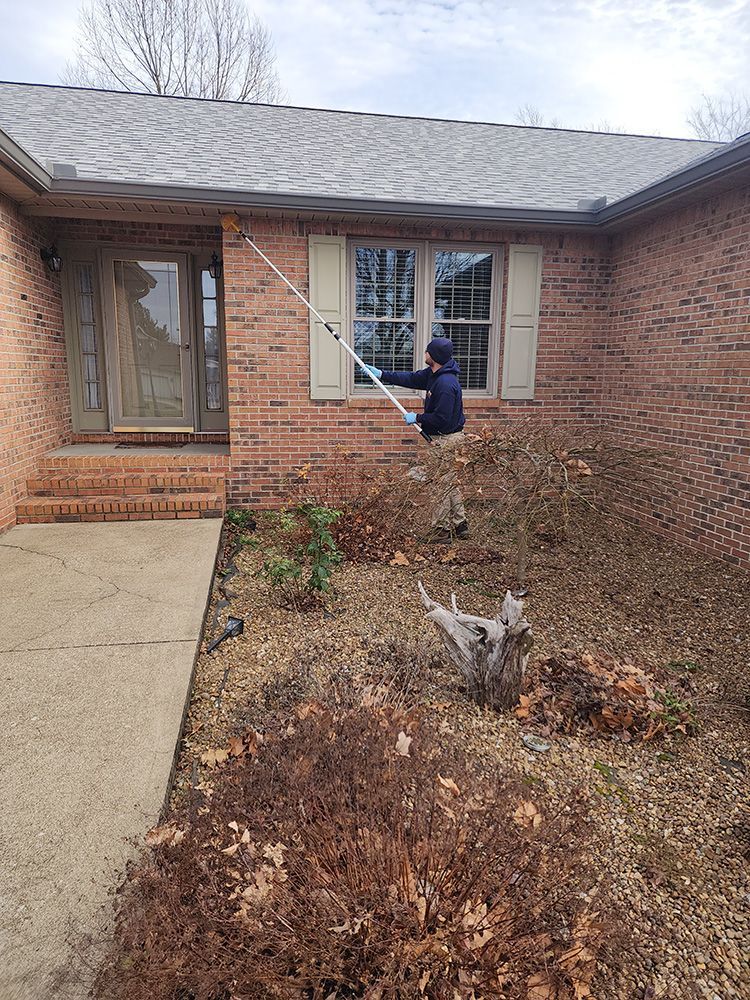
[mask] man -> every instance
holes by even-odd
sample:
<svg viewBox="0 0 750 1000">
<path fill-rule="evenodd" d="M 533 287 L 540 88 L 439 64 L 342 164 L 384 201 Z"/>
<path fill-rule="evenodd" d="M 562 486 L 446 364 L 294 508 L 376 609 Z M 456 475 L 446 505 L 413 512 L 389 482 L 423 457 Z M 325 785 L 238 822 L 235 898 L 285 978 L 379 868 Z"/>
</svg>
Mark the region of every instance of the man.
<svg viewBox="0 0 750 1000">
<path fill-rule="evenodd" d="M 427 446 L 427 475 L 435 491 L 430 540 L 437 543 L 450 542 L 454 536 L 465 539 L 469 531 L 461 495 L 455 484 L 455 470 L 453 452 L 463 439 L 464 416 L 462 402 L 462 392 L 458 377 L 461 369 L 453 357 L 453 345 L 451 339 L 440 337 L 429 341 L 425 355 L 426 368 L 415 372 L 398 372 L 384 371 L 372 366 L 366 366 L 383 383 L 426 391 L 424 410 L 421 414 L 407 413 L 404 419 L 407 424 L 416 423 L 433 438 L 433 443 Z"/>
</svg>

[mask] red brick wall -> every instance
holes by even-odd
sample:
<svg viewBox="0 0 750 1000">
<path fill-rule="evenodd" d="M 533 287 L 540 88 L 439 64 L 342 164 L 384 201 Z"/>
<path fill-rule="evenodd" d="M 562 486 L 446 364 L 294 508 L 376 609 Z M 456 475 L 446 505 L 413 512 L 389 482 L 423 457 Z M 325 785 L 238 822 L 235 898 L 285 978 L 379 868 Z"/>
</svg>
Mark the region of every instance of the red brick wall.
<svg viewBox="0 0 750 1000">
<path fill-rule="evenodd" d="M 284 476 L 304 463 L 329 455 L 338 442 L 384 460 L 415 454 L 417 438 L 385 399 L 350 399 L 346 401 L 310 401 L 309 332 L 307 311 L 241 239 L 226 233 L 224 243 L 225 282 L 232 468 L 229 484 L 229 502 L 265 505 L 278 501 Z M 308 233 L 473 241 L 498 244 L 523 243 L 544 245 L 544 253 L 536 399 L 531 403 L 465 399 L 468 428 L 500 414 L 542 412 L 564 419 L 595 420 L 599 411 L 607 287 L 610 269 L 605 239 L 584 235 L 409 228 L 329 226 L 274 220 L 252 220 L 252 230 L 259 244 L 305 295 L 308 288 Z M 421 400 L 415 397 L 404 406 L 421 409 Z"/>
<path fill-rule="evenodd" d="M 221 230 L 219 225 L 212 227 L 203 225 L 121 221 L 105 219 L 61 219 L 54 221 L 56 238 L 61 242 L 120 243 L 124 245 L 141 246 L 145 249 L 156 247 L 182 248 L 194 251 L 219 250 L 221 243 Z"/>
<path fill-rule="evenodd" d="M 666 215 L 615 237 L 612 247 L 613 271 L 601 416 L 616 430 L 638 443 L 672 449 L 675 455 L 670 501 L 645 509 L 635 506 L 631 512 L 649 527 L 694 547 L 750 567 L 750 256 L 750 187 Z"/>
<path fill-rule="evenodd" d="M 496 416 L 541 413 L 558 419 L 605 423 L 636 442 L 675 450 L 671 501 L 646 510 L 630 510 L 649 527 L 710 553 L 750 566 L 747 508 L 750 457 L 748 327 L 750 305 L 750 190 L 744 189 L 667 215 L 609 239 L 579 234 L 340 225 L 330 226 L 269 219 L 252 222 L 258 241 L 304 293 L 308 284 L 308 232 L 405 238 L 541 244 L 544 254 L 536 397 L 532 403 L 466 399 L 469 428 Z M 224 242 L 231 450 L 230 502 L 266 505 L 278 500 L 284 476 L 300 465 L 324 457 L 340 442 L 386 461 L 415 454 L 416 438 L 384 400 L 311 401 L 309 397 L 308 317 L 304 308 L 239 238 L 225 233 Z M 11 203 L 0 200 L 0 373 L 3 462 L 0 471 L 0 528 L 12 523 L 14 504 L 39 455 L 70 438 L 69 400 L 58 279 L 46 270 L 37 253 L 50 236 L 43 226 L 18 217 Z M 207 249 L 217 246 L 221 235 L 215 228 L 101 221 L 56 220 L 54 238 Z M 502 313 L 505 317 L 506 253 Z"/>
<path fill-rule="evenodd" d="M 25 481 L 35 471 L 37 459 L 45 452 L 68 441 L 71 433 L 70 407 L 59 275 L 52 274 L 40 258 L 40 248 L 50 243 L 47 225 L 20 216 L 14 203 L 0 195 L 0 531 L 15 523 L 15 502 L 26 493 Z"/>
</svg>

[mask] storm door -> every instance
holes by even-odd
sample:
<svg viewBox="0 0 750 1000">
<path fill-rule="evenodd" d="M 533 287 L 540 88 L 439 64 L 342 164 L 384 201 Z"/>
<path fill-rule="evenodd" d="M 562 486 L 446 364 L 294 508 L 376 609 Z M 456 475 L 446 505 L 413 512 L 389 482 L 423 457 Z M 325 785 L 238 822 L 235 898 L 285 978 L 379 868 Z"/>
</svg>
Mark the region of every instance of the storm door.
<svg viewBox="0 0 750 1000">
<path fill-rule="evenodd" d="M 192 330 L 188 289 L 189 276 L 186 255 L 154 251 L 130 253 L 109 251 L 102 254 L 106 324 L 109 336 L 113 430 L 193 431 Z"/>
</svg>

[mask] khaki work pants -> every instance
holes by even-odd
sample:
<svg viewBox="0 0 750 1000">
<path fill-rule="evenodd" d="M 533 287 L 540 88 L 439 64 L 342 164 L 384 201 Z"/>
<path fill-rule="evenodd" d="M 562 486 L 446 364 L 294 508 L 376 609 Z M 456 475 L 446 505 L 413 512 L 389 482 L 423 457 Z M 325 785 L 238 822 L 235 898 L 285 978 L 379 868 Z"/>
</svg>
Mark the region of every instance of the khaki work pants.
<svg viewBox="0 0 750 1000">
<path fill-rule="evenodd" d="M 432 528 L 450 531 L 467 519 L 461 494 L 455 483 L 456 475 L 455 450 L 463 441 L 464 435 L 462 431 L 447 435 L 434 435 L 431 444 L 424 443 L 423 449 L 422 464 L 411 471 L 413 478 L 430 484 L 430 492 L 432 497 L 431 524 Z"/>
</svg>

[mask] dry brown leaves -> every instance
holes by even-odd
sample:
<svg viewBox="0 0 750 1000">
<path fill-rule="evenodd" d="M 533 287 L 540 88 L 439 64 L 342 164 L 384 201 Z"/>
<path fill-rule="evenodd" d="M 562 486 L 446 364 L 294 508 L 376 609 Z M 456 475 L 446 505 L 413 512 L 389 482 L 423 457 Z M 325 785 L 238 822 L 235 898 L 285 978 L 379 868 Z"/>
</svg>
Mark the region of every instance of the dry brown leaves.
<svg viewBox="0 0 750 1000">
<path fill-rule="evenodd" d="M 433 1000 L 521 1000 L 548 995 L 556 1000 L 584 999 L 604 932 L 596 936 L 584 889 L 592 887 L 590 836 L 582 800 L 570 801 L 570 812 L 552 811 L 524 798 L 520 781 L 481 777 L 455 747 L 445 754 L 438 735 L 419 723 L 413 708 L 374 703 L 370 690 L 358 708 L 339 711 L 313 701 L 304 703 L 290 720 L 280 722 L 250 754 L 246 741 L 212 771 L 212 794 L 206 794 L 194 817 L 176 816 L 153 834 L 154 846 L 127 886 L 111 964 L 100 973 L 99 994 L 111 1000 L 172 1000 L 182 990 L 204 1000 L 216 995 L 216 985 L 231 982 L 233 993 L 254 1000 L 272 996 L 337 995 L 350 989 L 368 997 L 425 996 Z"/>
<path fill-rule="evenodd" d="M 166 824 L 168 825 L 155 827 L 148 831 L 145 837 L 145 844 L 150 847 L 165 846 L 175 846 L 183 841 L 185 834 L 184 830 L 180 829 L 174 824 Z"/>
<path fill-rule="evenodd" d="M 257 753 L 263 738 L 262 734 L 248 728 L 242 735 L 230 737 L 226 748 L 212 748 L 200 754 L 200 763 L 212 769 L 224 764 L 232 758 L 242 757 L 247 754 L 251 756 Z"/>
<path fill-rule="evenodd" d="M 693 732 L 694 720 L 689 708 L 679 706 L 668 711 L 657 687 L 655 678 L 644 669 L 601 652 L 594 655 L 588 652 L 581 654 L 572 650 L 563 650 L 557 654 L 533 663 L 526 675 L 516 716 L 526 723 L 540 727 L 543 734 L 580 732 L 617 738 L 626 744 L 635 740 L 647 742 L 667 732 L 677 731 L 687 734 Z"/>
</svg>

